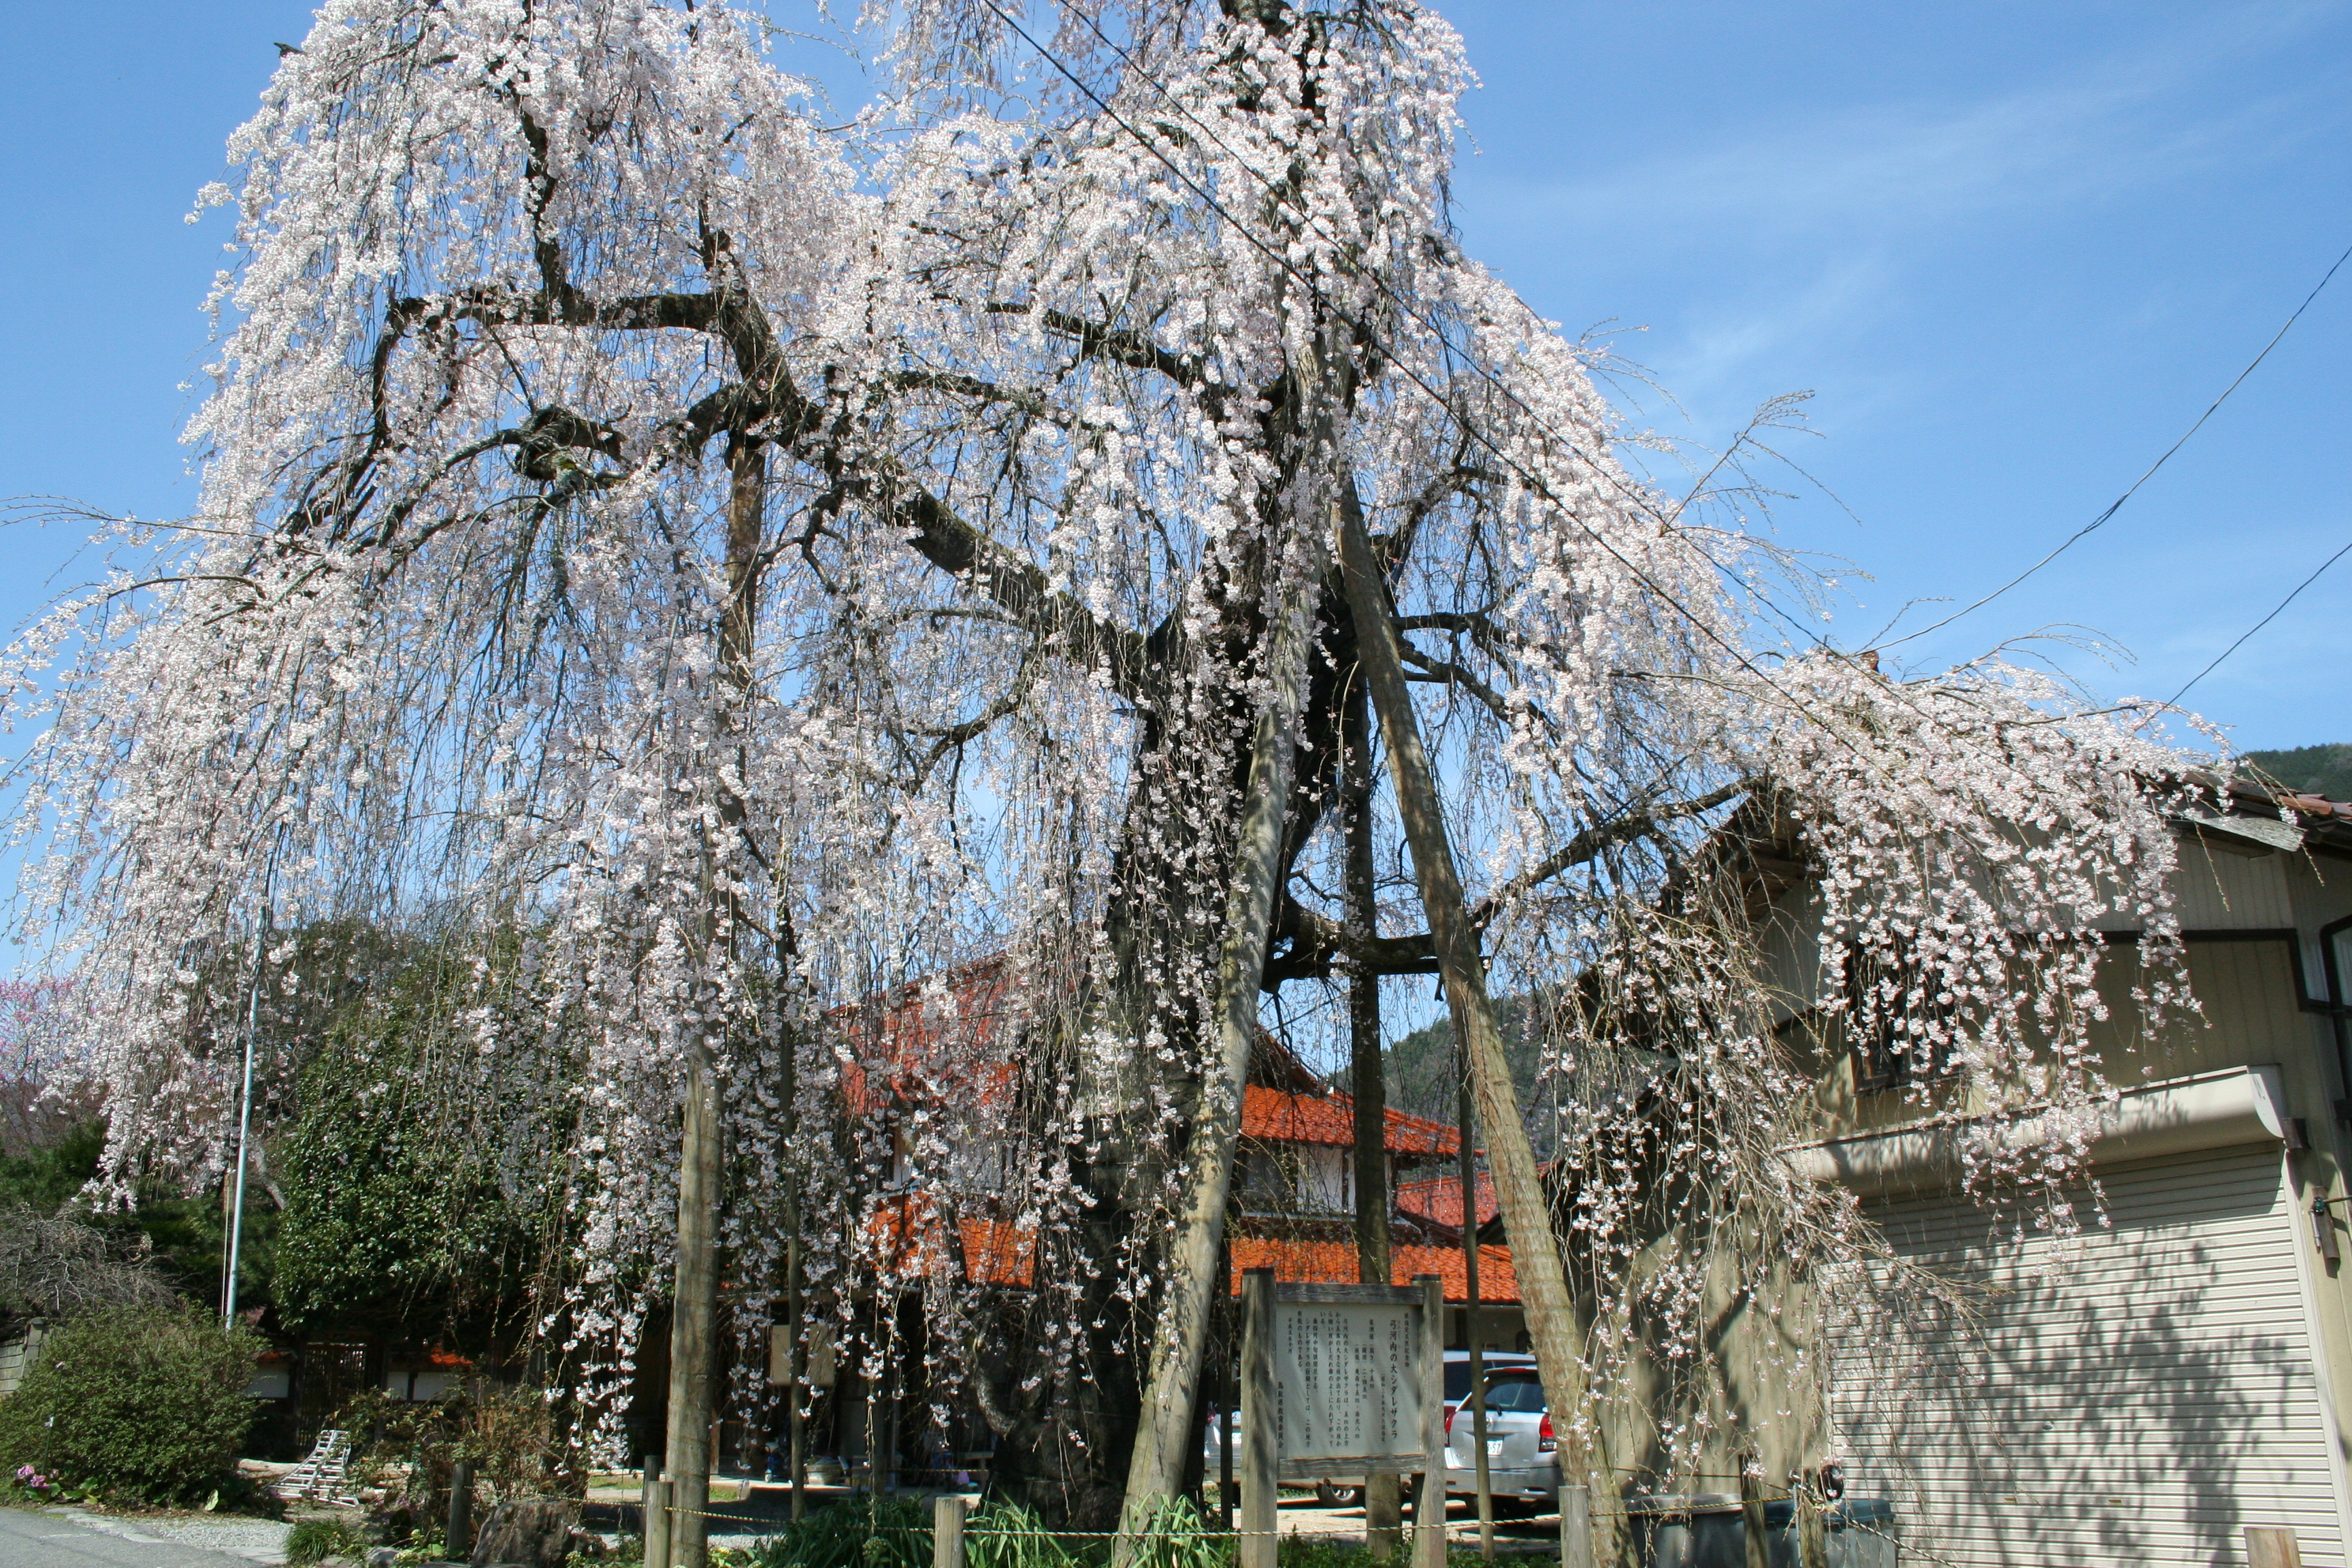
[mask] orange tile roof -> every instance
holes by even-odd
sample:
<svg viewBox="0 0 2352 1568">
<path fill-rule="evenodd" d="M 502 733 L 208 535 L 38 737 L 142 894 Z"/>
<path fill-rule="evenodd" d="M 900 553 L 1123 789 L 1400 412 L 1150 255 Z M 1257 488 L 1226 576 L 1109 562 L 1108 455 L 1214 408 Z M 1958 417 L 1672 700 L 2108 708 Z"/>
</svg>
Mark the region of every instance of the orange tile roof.
<svg viewBox="0 0 2352 1568">
<path fill-rule="evenodd" d="M 1241 1132 L 1244 1138 L 1352 1148 L 1354 1141 L 1352 1098 L 1337 1090 L 1312 1096 L 1254 1084 L 1245 1086 Z M 1455 1129 L 1391 1109 L 1387 1110 L 1386 1149 L 1392 1153 L 1451 1156 L 1460 1146 Z"/>
<path fill-rule="evenodd" d="M 964 1278 L 970 1283 L 1028 1287 L 1034 1283 L 1037 1236 L 1036 1230 L 977 1214 L 955 1216 L 959 1258 L 950 1258 L 945 1224 L 930 1194 L 899 1193 L 883 1196 L 869 1215 L 866 1228 L 868 1240 L 881 1256 L 880 1269 L 906 1280 L 945 1270 L 960 1262 Z"/>
<path fill-rule="evenodd" d="M 1460 1229 L 1463 1214 L 1462 1188 L 1458 1173 L 1399 1184 L 1394 1196 L 1397 1207 L 1442 1226 Z M 1481 1226 L 1495 1218 L 1500 1209 L 1491 1173 L 1482 1171 L 1475 1173 L 1477 1222 Z"/>
<path fill-rule="evenodd" d="M 1037 1238 L 1036 1230 L 1021 1228 L 1008 1222 L 967 1215 L 960 1221 L 966 1281 L 972 1283 L 1028 1287 L 1034 1283 Z"/>
<path fill-rule="evenodd" d="M 1357 1283 L 1359 1276 L 1353 1242 L 1235 1237 L 1231 1240 L 1232 1289 L 1238 1294 L 1241 1272 L 1251 1268 L 1273 1268 L 1280 1283 Z M 1421 1274 L 1440 1275 L 1447 1302 L 1467 1301 L 1465 1261 L 1461 1248 L 1407 1246 L 1391 1248 L 1392 1282 L 1403 1286 Z M 1480 1298 L 1482 1304 L 1517 1305 L 1520 1298 L 1508 1247 L 1487 1244 L 1479 1247 Z"/>
<path fill-rule="evenodd" d="M 949 971 L 939 985 L 915 981 L 860 1003 L 835 1008 L 829 1017 L 857 1047 L 859 1059 L 844 1067 L 844 1090 L 853 1114 L 864 1115 L 881 1109 L 911 1082 L 929 1079 L 925 1096 L 971 1094 L 982 1103 L 992 1101 L 1013 1080 L 1012 1048 L 1020 1009 L 1012 993 L 1013 965 L 1002 953 Z"/>
</svg>

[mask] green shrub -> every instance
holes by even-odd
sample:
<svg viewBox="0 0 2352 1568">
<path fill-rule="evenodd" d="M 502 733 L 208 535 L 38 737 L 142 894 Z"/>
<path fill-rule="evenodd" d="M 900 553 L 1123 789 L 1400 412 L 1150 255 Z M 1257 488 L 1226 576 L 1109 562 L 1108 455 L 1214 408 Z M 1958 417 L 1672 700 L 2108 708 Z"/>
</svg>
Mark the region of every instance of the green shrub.
<svg viewBox="0 0 2352 1568">
<path fill-rule="evenodd" d="M 364 1536 L 349 1523 L 340 1519 L 311 1519 L 298 1523 L 288 1532 L 283 1548 L 288 1568 L 311 1568 L 325 1558 L 336 1556 L 357 1557 L 364 1553 L 369 1544 Z"/>
<path fill-rule="evenodd" d="M 249 1331 L 226 1331 L 207 1316 L 175 1307 L 127 1307 L 100 1310 L 68 1321 L 52 1331 L 16 1392 L 0 1400 L 0 1470 L 28 1465 L 86 1493 L 127 1495 L 152 1503 L 204 1506 L 249 1491 L 236 1469 L 236 1452 L 257 1413 L 247 1393 L 263 1342 Z"/>
</svg>

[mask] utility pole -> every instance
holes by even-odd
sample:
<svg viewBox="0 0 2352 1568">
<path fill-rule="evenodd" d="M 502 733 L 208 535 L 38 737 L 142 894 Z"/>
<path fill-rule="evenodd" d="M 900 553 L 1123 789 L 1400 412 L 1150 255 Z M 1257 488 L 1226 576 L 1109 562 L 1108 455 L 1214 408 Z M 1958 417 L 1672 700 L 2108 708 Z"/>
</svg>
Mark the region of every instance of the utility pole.
<svg viewBox="0 0 2352 1568">
<path fill-rule="evenodd" d="M 1470 1383 L 1467 1399 L 1472 1413 L 1476 1510 L 1481 1556 L 1487 1563 L 1494 1561 L 1494 1516 L 1487 1443 L 1487 1419 L 1480 1321 L 1479 1226 L 1473 1142 L 1474 1121 L 1466 1060 L 1460 1060 L 1457 1101 L 1458 1162 L 1462 1195 L 1462 1233 L 1465 1281 L 1465 1333 Z"/>
<path fill-rule="evenodd" d="M 1386 1103 L 1379 975 L 1360 961 L 1349 981 L 1350 1075 L 1353 1106 L 1355 1229 L 1360 1283 L 1391 1284 L 1391 1206 L 1386 1154 Z M 1360 668 L 1350 684 L 1342 711 L 1346 837 L 1345 886 L 1349 928 L 1357 940 L 1367 943 L 1378 936 L 1372 816 L 1374 782 L 1370 699 Z M 1363 1488 L 1368 1553 L 1377 1561 L 1392 1557 L 1402 1544 L 1402 1478 L 1391 1470 L 1368 1472 Z"/>
<path fill-rule="evenodd" d="M 236 1329 L 243 1220 L 249 1155 L 251 1097 L 257 1037 L 258 998 L 270 926 L 269 911 L 276 853 L 274 847 L 265 875 L 262 906 L 257 916 L 244 1044 L 236 1152 L 237 1163 L 233 1190 L 227 1257 L 223 1295 L 225 1330 Z"/>
</svg>

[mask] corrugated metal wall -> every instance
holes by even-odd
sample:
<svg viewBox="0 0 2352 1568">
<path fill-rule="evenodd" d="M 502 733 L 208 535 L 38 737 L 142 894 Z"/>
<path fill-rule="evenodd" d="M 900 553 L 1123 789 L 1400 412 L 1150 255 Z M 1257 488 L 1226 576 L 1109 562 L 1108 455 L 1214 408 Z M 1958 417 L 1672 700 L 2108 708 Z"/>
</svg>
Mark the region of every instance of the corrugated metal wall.
<svg viewBox="0 0 2352 1568">
<path fill-rule="evenodd" d="M 2306 1563 L 2345 1563 L 2334 1464 L 2297 1264 L 2305 1217 L 2291 1205 L 2275 1144 L 2226 1150 L 2102 1172 L 2108 1228 L 2086 1203 L 2079 1237 L 1996 1241 L 1989 1215 L 1952 1196 L 1906 1200 L 1876 1211 L 1900 1254 L 1965 1283 L 1971 1300 L 1961 1313 L 1932 1302 L 1843 1325 L 1833 1337 L 1831 1414 L 1850 1459 L 1856 1494 L 1894 1496 L 1908 1538 L 1954 1564 L 2242 1563 L 2246 1524 L 2294 1526 Z"/>
</svg>

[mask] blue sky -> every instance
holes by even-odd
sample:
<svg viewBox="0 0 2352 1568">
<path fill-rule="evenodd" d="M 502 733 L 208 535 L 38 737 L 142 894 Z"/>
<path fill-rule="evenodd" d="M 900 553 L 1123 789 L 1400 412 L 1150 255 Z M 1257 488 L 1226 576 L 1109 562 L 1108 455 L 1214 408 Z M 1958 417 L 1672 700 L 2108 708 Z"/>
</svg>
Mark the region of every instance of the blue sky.
<svg viewBox="0 0 2352 1568">
<path fill-rule="evenodd" d="M 1440 6 L 1463 30 L 1486 86 L 1465 105 L 1474 136 L 1457 185 L 1466 245 L 1573 333 L 1605 321 L 1673 400 L 1639 386 L 1638 421 L 1681 438 L 1720 439 L 1769 395 L 1807 389 L 1817 438 L 1790 444 L 1812 479 L 1774 511 L 1781 542 L 1844 558 L 1874 574 L 1838 611 L 1833 634 L 1858 641 L 1913 597 L 1975 598 L 2091 519 L 2198 417 L 2352 240 L 2352 5 L 1596 5 L 1556 0 L 1460 0 Z M 308 29 L 306 6 L 268 1 L 100 4 L 11 9 L 0 38 L 0 194 L 11 232 L 0 253 L 0 495 L 56 494 L 152 516 L 188 509 L 194 490 L 176 439 L 205 350 L 200 301 L 227 229 L 219 214 L 193 229 L 180 220 L 288 41 Z M 2063 649 L 2063 665 L 2105 695 L 2170 693 L 2352 535 L 2352 266 L 2221 412 L 2107 526 L 2013 594 L 1906 652 L 1932 666 L 2062 622 L 2098 629 L 2137 658 L 2120 670 Z M 2250 747 L 2352 740 L 2342 689 L 2352 662 L 2351 559 L 2202 683 L 2190 700 Z M 0 533 L 0 618 L 13 622 L 38 604 L 72 550 L 59 532 Z"/>
</svg>

